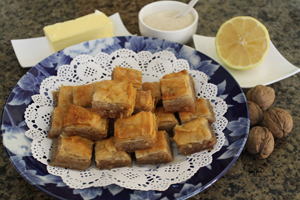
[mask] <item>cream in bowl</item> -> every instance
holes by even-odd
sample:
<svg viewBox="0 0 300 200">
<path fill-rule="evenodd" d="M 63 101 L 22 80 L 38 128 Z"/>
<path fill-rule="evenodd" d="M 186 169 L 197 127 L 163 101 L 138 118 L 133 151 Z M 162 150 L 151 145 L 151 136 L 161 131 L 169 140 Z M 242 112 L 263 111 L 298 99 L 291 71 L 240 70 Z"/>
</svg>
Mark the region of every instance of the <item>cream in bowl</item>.
<svg viewBox="0 0 300 200">
<path fill-rule="evenodd" d="M 194 8 L 186 15 L 183 17 L 179 17 L 175 18 L 175 16 L 187 6 L 187 4 L 181 2 L 171 1 L 160 1 L 151 3 L 142 8 L 139 13 L 139 28 L 142 35 L 148 37 L 154 37 L 168 40 L 174 42 L 185 44 L 192 38 L 192 35 L 196 33 L 198 22 L 198 14 Z"/>
</svg>

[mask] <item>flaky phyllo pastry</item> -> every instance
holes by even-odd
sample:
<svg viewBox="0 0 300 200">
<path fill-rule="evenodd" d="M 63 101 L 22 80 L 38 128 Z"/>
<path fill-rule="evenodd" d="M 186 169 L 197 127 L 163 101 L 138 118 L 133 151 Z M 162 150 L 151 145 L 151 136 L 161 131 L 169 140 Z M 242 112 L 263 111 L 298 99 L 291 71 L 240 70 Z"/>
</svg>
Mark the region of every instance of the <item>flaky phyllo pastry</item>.
<svg viewBox="0 0 300 200">
<path fill-rule="evenodd" d="M 123 167 L 125 166 L 130 167 L 132 163 L 132 160 L 130 154 L 125 151 L 116 149 L 115 144 L 114 138 L 112 135 L 112 137 L 98 141 L 96 141 L 95 148 L 95 159 L 96 167 L 102 169 L 110 169 L 118 167 Z"/>
<path fill-rule="evenodd" d="M 54 139 L 53 142 L 53 146 L 51 152 L 51 156 L 50 165 L 53 166 L 63 167 L 72 169 L 83 170 L 87 169 L 90 166 L 94 142 L 92 140 L 88 139 L 78 136 L 66 136 L 60 135 L 59 137 Z"/>
<path fill-rule="evenodd" d="M 155 109 L 155 99 L 153 98 L 150 90 L 146 90 L 148 91 L 137 91 L 136 96 L 134 111 L 134 113 L 137 113 L 143 111 L 149 111 L 153 112 Z"/>
<path fill-rule="evenodd" d="M 53 147 L 51 151 L 50 165 L 80 170 L 88 169 L 94 158 L 96 169 L 111 169 L 121 167 L 130 167 L 134 161 L 138 165 L 168 163 L 173 161 L 173 154 L 172 143 L 178 147 L 180 153 L 186 155 L 213 148 L 217 140 L 211 126 L 216 119 L 210 101 L 202 98 L 196 99 L 194 78 L 185 70 L 164 75 L 158 82 L 142 82 L 142 71 L 117 66 L 111 75 L 113 80 L 105 80 L 85 85 L 70 86 L 62 85 L 58 91 L 53 91 L 54 108 L 51 114 L 50 129 L 47 137 L 53 140 Z"/>
<path fill-rule="evenodd" d="M 91 107 L 92 105 L 93 96 L 94 90 L 94 84 L 87 84 L 89 85 L 84 85 L 74 86 L 73 89 L 73 104 L 84 107 Z"/>
<path fill-rule="evenodd" d="M 178 147 L 180 153 L 187 155 L 203 150 L 208 149 L 212 149 L 215 144 L 216 144 L 217 140 L 215 134 L 212 129 L 209 122 L 204 117 L 200 117 L 196 119 L 186 123 L 182 125 L 176 125 L 174 129 L 174 139 L 177 143 Z"/>
<path fill-rule="evenodd" d="M 213 108 L 209 100 L 207 100 L 202 97 L 198 98 L 200 99 L 196 99 L 195 104 L 195 111 L 185 111 L 179 112 L 179 116 L 181 123 L 185 123 L 195 119 L 199 117 L 203 117 L 207 119 L 210 123 L 212 123 L 216 121 L 215 114 L 213 111 Z"/>
<path fill-rule="evenodd" d="M 174 113 L 170 112 L 166 112 L 164 108 L 165 107 L 159 107 L 155 109 L 155 114 L 157 118 L 158 130 L 161 131 L 165 131 L 169 133 L 171 137 L 172 135 L 173 137 L 173 128 L 176 127 L 174 126 L 179 124 L 179 123 Z"/>
<path fill-rule="evenodd" d="M 142 85 L 142 90 L 144 91 L 148 91 L 148 89 L 151 93 L 152 97 L 154 100 L 155 106 L 160 102 L 162 98 L 161 91 L 160 82 L 144 82 Z"/>
<path fill-rule="evenodd" d="M 58 137 L 61 133 L 63 129 L 64 119 L 65 113 L 67 112 L 67 108 L 62 106 L 63 107 L 55 107 L 51 114 L 51 122 L 50 120 L 51 126 L 50 131 L 49 131 L 47 136 L 49 139 L 53 139 Z"/>
<path fill-rule="evenodd" d="M 162 96 L 163 105 L 165 109 L 167 112 L 188 111 L 194 111 L 195 109 L 195 103 L 196 97 L 195 90 L 195 86 L 193 78 L 190 76 L 186 70 L 185 70 L 178 72 L 165 75 L 160 81 Z"/>
<path fill-rule="evenodd" d="M 102 117 L 117 118 L 125 118 L 131 116 L 134 110 L 136 95 L 136 90 L 131 83 L 124 82 L 120 82 L 115 80 L 105 80 L 100 82 L 96 82 L 95 85 L 92 104 L 92 108 L 99 113 Z"/>
<path fill-rule="evenodd" d="M 107 135 L 108 123 L 108 119 L 100 116 L 101 115 L 97 114 L 90 109 L 81 107 L 76 105 L 72 104 L 68 109 L 65 115 L 64 120 L 64 130 L 63 134 L 69 136 L 75 135 L 87 138 L 95 141 L 98 140 L 104 139 Z"/>
<path fill-rule="evenodd" d="M 148 112 L 142 111 L 130 117 L 124 119 L 118 118 L 114 125 L 114 133 L 115 143 L 116 149 L 125 151 L 129 152 L 133 152 L 140 149 L 150 148 L 154 145 L 157 139 L 157 126 L 155 114 Z"/>
<path fill-rule="evenodd" d="M 135 155 L 137 164 L 150 164 L 167 163 L 173 161 L 173 156 L 171 146 L 171 140 L 167 132 L 165 131 L 158 131 L 157 136 L 157 140 L 155 144 L 150 148 L 137 150 L 135 151 Z"/>
<path fill-rule="evenodd" d="M 135 89 L 140 90 L 142 89 L 142 73 L 141 71 L 129 68 L 125 68 L 117 66 L 114 69 L 113 73 L 112 71 L 112 80 L 115 80 L 121 82 L 131 83 Z"/>
</svg>

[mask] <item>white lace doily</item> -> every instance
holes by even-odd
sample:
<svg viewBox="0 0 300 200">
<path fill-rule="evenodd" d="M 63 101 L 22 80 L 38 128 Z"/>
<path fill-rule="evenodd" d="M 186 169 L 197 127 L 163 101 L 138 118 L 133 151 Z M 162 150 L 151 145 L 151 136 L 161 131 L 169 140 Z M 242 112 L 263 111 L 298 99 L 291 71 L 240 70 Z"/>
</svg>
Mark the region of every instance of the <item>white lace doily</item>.
<svg viewBox="0 0 300 200">
<path fill-rule="evenodd" d="M 48 173 L 61 177 L 64 182 L 71 188 L 79 189 L 116 184 L 122 187 L 139 190 L 157 190 L 161 191 L 165 190 L 172 184 L 178 183 L 185 181 L 191 177 L 197 172 L 199 168 L 209 165 L 213 160 L 212 155 L 221 149 L 225 141 L 225 137 L 223 131 L 227 125 L 228 121 L 224 116 L 227 110 L 227 106 L 224 100 L 216 96 L 217 94 L 217 86 L 208 82 L 208 77 L 202 72 L 194 70 L 190 70 L 189 63 L 183 59 L 177 59 L 174 54 L 168 51 L 163 51 L 152 54 L 151 52 L 145 51 L 137 53 L 127 49 L 120 49 L 109 55 L 102 52 L 93 57 L 88 55 L 81 55 L 77 57 L 68 65 L 60 66 L 56 76 L 52 76 L 45 79 L 40 86 L 40 94 L 32 96 L 33 103 L 28 106 L 25 112 L 25 119 L 29 130 L 24 134 L 32 139 L 31 148 L 33 157 L 47 166 Z M 165 74 L 176 72 L 186 69 L 194 78 L 197 98 L 202 97 L 209 99 L 214 107 L 214 111 L 217 119 L 212 125 L 217 137 L 217 143 L 212 151 L 203 151 L 187 156 L 179 154 L 175 142 L 173 145 L 174 161 L 171 163 L 159 165 L 136 166 L 119 168 L 108 170 L 101 170 L 95 169 L 93 163 L 86 171 L 79 171 L 49 166 L 50 153 L 51 151 L 52 141 L 46 138 L 48 130 L 50 129 L 50 114 L 54 107 L 53 103 L 53 99 L 51 91 L 57 91 L 61 85 L 80 85 L 103 80 L 104 79 L 111 79 L 111 72 L 116 65 L 141 70 L 143 75 L 143 82 L 149 82 L 158 81 Z"/>
</svg>

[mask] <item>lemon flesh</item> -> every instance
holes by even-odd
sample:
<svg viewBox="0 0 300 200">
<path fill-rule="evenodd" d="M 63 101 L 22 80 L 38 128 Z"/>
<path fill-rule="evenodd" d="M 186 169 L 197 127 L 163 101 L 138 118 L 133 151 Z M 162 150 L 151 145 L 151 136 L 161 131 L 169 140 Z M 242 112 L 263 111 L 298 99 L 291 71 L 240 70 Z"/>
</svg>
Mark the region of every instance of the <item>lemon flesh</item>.
<svg viewBox="0 0 300 200">
<path fill-rule="evenodd" d="M 230 19 L 222 24 L 217 33 L 215 43 L 217 53 L 222 62 L 223 62 L 229 67 L 236 69 L 241 69 L 243 70 L 252 68 L 258 66 L 266 57 L 268 53 L 270 46 L 270 40 L 268 31 L 264 25 L 254 18 L 245 16 L 233 17 L 235 18 Z"/>
</svg>

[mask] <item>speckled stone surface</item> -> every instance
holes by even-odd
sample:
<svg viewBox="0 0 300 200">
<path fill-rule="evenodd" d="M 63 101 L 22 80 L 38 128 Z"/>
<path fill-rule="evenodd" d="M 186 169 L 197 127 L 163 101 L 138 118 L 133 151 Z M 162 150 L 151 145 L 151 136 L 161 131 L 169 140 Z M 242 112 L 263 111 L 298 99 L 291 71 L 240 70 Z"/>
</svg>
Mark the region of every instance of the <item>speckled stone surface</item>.
<svg viewBox="0 0 300 200">
<path fill-rule="evenodd" d="M 287 200 L 300 199 L 300 120 L 300 73 L 269 86 L 276 91 L 276 98 L 272 107 L 279 107 L 285 109 L 292 115 L 294 122 L 293 130 L 287 137 L 280 139 L 275 139 L 275 148 L 270 157 L 264 160 L 259 160 L 245 151 L 243 151 L 238 159 L 225 175 L 204 191 L 190 198 L 191 200 L 200 199 L 262 199 L 269 200 L 278 199 Z M 92 12 L 97 8 L 108 15 L 119 12 L 122 19 L 129 32 L 140 35 L 138 28 L 138 11 L 153 0 L 78 0 L 74 1 L 62 0 L 0 0 L 0 25 L 1 29 L 0 42 L 0 110 L 1 114 L 5 101 L 16 83 L 28 70 L 21 68 L 14 53 L 10 40 L 37 37 L 43 36 L 42 28 L 46 25 L 62 21 L 73 19 Z M 269 31 L 272 42 L 286 59 L 296 66 L 300 68 L 300 0 L 249 0 L 245 1 L 227 0 L 210 0 L 206 1 L 200 0 L 195 7 L 199 14 L 199 26 L 196 34 L 208 36 L 214 36 L 222 23 L 233 16 L 246 15 L 254 17 L 261 21 Z M 38 200 L 42 199 L 47 200 L 54 199 L 28 183 L 17 171 L 10 162 L 1 141 L 0 154 L 0 199 L 14 199 L 23 200 L 27 199 Z M 193 46 L 192 42 L 188 45 Z M 185 0 L 181 1 L 190 2 Z"/>
</svg>

